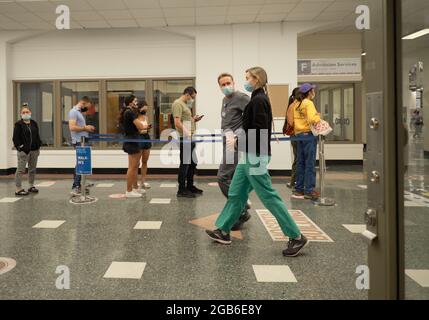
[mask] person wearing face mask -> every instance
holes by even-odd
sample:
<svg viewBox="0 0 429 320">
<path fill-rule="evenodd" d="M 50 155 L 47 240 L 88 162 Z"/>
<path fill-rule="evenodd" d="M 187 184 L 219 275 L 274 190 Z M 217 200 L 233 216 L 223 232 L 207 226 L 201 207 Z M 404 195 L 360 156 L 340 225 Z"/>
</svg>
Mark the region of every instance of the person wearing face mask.
<svg viewBox="0 0 429 320">
<path fill-rule="evenodd" d="M 246 134 L 245 142 L 238 140 L 239 151 L 241 151 L 240 160 L 233 177 L 229 191 L 227 202 L 215 223 L 217 230 L 206 230 L 207 235 L 213 240 L 222 244 L 231 244 L 230 232 L 233 226 L 239 219 L 242 211 L 246 204 L 250 192 L 254 190 L 264 205 L 273 215 L 279 224 L 282 231 L 289 239 L 287 248 L 282 252 L 285 257 L 294 257 L 298 255 L 308 242 L 289 213 L 284 203 L 272 185 L 271 178 L 268 172 L 268 164 L 271 158 L 271 131 L 273 119 L 271 105 L 267 93 L 267 75 L 265 70 L 259 66 L 246 70 L 246 91 L 252 92 L 251 100 L 244 110 L 243 117 L 243 128 Z"/>
<path fill-rule="evenodd" d="M 316 124 L 321 121 L 320 115 L 317 111 L 313 102 L 315 95 L 315 86 L 308 83 L 306 83 L 300 86 L 299 93 L 293 106 L 294 114 L 294 130 L 296 138 L 307 138 L 306 140 L 298 141 L 298 145 L 297 149 L 298 153 L 297 160 L 297 167 L 295 191 L 293 191 L 292 197 L 296 199 L 307 199 L 315 201 L 321 196 L 315 189 L 316 181 L 316 174 L 315 167 L 316 161 L 317 143 L 317 139 L 311 139 L 313 136 L 310 126 Z"/>
<path fill-rule="evenodd" d="M 203 191 L 194 185 L 194 176 L 197 164 L 195 150 L 195 143 L 190 141 L 196 129 L 196 122 L 200 121 L 203 116 L 193 115 L 192 112 L 192 107 L 197 93 L 196 89 L 192 87 L 188 87 L 184 91 L 182 95 L 179 99 L 175 100 L 172 106 L 172 112 L 174 119 L 174 123 L 176 130 L 180 136 L 180 163 L 178 177 L 179 188 L 177 193 L 177 197 L 194 198 L 198 195 L 202 195 Z"/>
<path fill-rule="evenodd" d="M 126 198 L 141 198 L 145 191 L 144 189 L 138 189 L 138 171 L 143 153 L 139 142 L 129 141 L 123 142 L 123 151 L 128 154 L 128 167 L 126 179 L 127 183 L 127 189 L 125 194 Z M 141 138 L 140 134 L 142 134 L 148 130 L 147 126 L 144 126 L 139 118 L 138 99 L 133 94 L 125 98 L 125 103 L 126 107 L 122 109 L 119 117 L 119 121 L 123 127 L 126 141 Z"/>
<path fill-rule="evenodd" d="M 227 159 L 227 139 L 235 139 L 234 136 L 238 134 L 240 129 L 242 129 L 242 118 L 244 109 L 250 100 L 249 96 L 235 89 L 235 84 L 233 76 L 228 73 L 222 73 L 218 78 L 218 84 L 224 96 L 222 103 L 221 116 L 222 120 L 221 127 L 225 136 L 223 139 L 223 159 L 218 170 L 217 177 L 219 186 L 224 196 L 228 199 L 228 193 L 232 178 L 238 163 L 238 151 L 234 146 L 233 155 L 233 159 Z M 232 228 L 232 230 L 239 230 L 243 224 L 250 219 L 249 207 L 246 203 L 246 207 L 244 208 L 239 220 Z"/>
<path fill-rule="evenodd" d="M 141 142 L 139 144 L 142 152 L 141 159 L 141 184 L 134 187 L 138 190 L 145 189 L 149 189 L 151 188 L 150 184 L 146 182 L 146 178 L 148 166 L 148 160 L 150 155 L 152 144 L 149 142 Z M 148 108 L 146 101 L 138 102 L 138 108 L 139 112 L 138 119 L 145 129 L 141 131 L 139 138 L 143 140 L 150 140 L 151 138 L 149 134 L 149 130 L 151 130 L 152 126 L 151 124 L 148 124 L 147 112 Z"/>
<path fill-rule="evenodd" d="M 21 111 L 21 120 L 15 123 L 13 135 L 13 142 L 17 152 L 17 168 L 15 176 L 16 189 L 15 196 L 26 196 L 32 193 L 39 193 L 38 189 L 34 186 L 37 163 L 40 152 L 41 142 L 38 125 L 36 121 L 32 120 L 31 115 L 31 111 L 28 106 L 28 104 L 23 104 Z M 22 176 L 25 172 L 28 163 L 28 179 L 29 187 L 28 191 L 22 188 Z"/>
<path fill-rule="evenodd" d="M 89 133 L 95 132 L 95 127 L 90 125 L 86 125 L 86 120 L 83 114 L 87 111 L 89 106 L 92 103 L 88 96 L 83 96 L 79 101 L 69 112 L 69 127 L 71 135 L 72 142 L 72 146 L 76 149 L 77 146 L 81 146 L 82 137 L 84 138 L 86 143 Z M 74 171 L 73 176 L 73 182 L 71 194 L 73 196 L 81 195 L 81 175 L 77 175 Z"/>
</svg>

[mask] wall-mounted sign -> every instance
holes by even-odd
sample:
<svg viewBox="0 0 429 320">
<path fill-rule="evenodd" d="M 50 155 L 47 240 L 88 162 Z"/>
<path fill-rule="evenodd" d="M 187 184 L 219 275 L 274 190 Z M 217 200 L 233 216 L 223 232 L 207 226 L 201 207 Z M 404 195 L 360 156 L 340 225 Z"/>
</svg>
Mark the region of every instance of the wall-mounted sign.
<svg viewBox="0 0 429 320">
<path fill-rule="evenodd" d="M 298 60 L 298 76 L 304 76 L 313 75 L 322 76 L 343 75 L 360 76 L 362 72 L 361 67 L 361 58 L 343 58 L 339 59 L 318 59 Z"/>
</svg>

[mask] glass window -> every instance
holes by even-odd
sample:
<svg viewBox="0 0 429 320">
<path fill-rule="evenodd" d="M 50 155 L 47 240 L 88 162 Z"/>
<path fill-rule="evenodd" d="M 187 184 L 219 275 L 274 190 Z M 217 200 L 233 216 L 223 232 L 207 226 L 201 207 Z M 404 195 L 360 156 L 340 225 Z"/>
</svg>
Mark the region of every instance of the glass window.
<svg viewBox="0 0 429 320">
<path fill-rule="evenodd" d="M 337 84 L 334 83 L 330 84 L 317 84 L 316 106 L 325 120 L 329 122 L 333 129 L 333 132 L 325 138 L 329 141 L 341 141 L 354 142 L 355 140 L 354 130 L 355 126 L 355 119 L 354 115 L 355 111 L 355 87 L 352 85 Z"/>
<path fill-rule="evenodd" d="M 154 120 L 155 118 L 153 129 L 155 138 L 159 139 L 162 131 L 172 127 L 172 124 L 170 120 L 172 104 L 177 99 L 182 95 L 185 88 L 190 86 L 194 86 L 194 80 L 190 79 L 184 80 L 159 80 L 153 81 L 153 88 L 154 110 Z"/>
<path fill-rule="evenodd" d="M 121 109 L 125 107 L 125 98 L 130 95 L 135 95 L 140 102 L 146 99 L 146 81 L 107 81 L 107 119 L 106 132 L 109 134 L 117 134 L 122 133 L 118 126 L 118 120 Z M 151 124 L 152 120 L 153 109 L 149 106 L 147 114 Z M 109 143 L 109 147 L 117 147 L 121 144 L 115 143 Z"/>
<path fill-rule="evenodd" d="M 20 110 L 23 103 L 28 103 L 29 106 L 32 112 L 32 118 L 38 123 L 39 131 L 43 146 L 48 146 L 52 147 L 54 144 L 54 117 L 53 82 L 38 82 L 36 83 L 21 83 L 17 84 L 17 100 L 16 104 L 17 108 L 17 119 L 20 119 Z"/>
<path fill-rule="evenodd" d="M 62 146 L 71 146 L 71 138 L 68 123 L 68 118 L 70 110 L 79 102 L 79 100 L 85 96 L 89 97 L 92 103 L 85 115 L 87 125 L 92 125 L 96 128 L 94 133 L 99 133 L 99 81 L 94 81 L 90 82 L 61 82 L 62 121 L 61 126 Z"/>
</svg>

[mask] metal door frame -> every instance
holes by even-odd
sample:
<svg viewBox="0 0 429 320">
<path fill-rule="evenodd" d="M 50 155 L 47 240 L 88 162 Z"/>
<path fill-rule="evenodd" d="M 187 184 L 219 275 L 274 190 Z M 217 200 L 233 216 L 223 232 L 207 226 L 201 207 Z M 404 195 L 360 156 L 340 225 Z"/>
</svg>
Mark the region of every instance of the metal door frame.
<svg viewBox="0 0 429 320">
<path fill-rule="evenodd" d="M 373 141 L 380 141 L 379 159 L 374 159 L 375 154 L 374 149 L 368 155 L 368 205 L 377 211 L 367 211 L 368 230 L 373 232 L 376 237 L 368 246 L 368 264 L 370 272 L 370 280 L 369 299 L 400 299 L 400 292 L 403 287 L 403 211 L 403 165 L 402 147 L 398 144 L 403 141 L 402 132 L 402 110 L 399 92 L 403 89 L 400 85 L 401 79 L 397 69 L 397 63 L 401 61 L 400 50 L 400 24 L 398 19 L 401 11 L 400 0 L 378 0 L 369 2 L 371 17 L 371 30 L 365 31 L 364 36 L 366 55 L 366 74 L 365 79 L 367 90 L 367 108 L 368 116 L 379 113 L 380 123 L 378 132 L 374 133 L 367 122 L 368 138 L 369 143 L 371 133 Z M 380 179 L 378 185 L 373 174 L 376 169 L 380 172 Z M 375 226 L 371 224 L 372 216 L 376 222 Z M 373 195 L 378 190 L 382 193 Z"/>
</svg>

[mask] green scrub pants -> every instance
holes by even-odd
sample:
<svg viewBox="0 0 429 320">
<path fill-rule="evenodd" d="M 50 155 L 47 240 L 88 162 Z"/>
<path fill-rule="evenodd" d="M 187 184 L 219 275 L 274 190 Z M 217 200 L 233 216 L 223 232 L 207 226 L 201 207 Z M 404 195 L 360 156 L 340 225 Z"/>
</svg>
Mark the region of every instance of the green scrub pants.
<svg viewBox="0 0 429 320">
<path fill-rule="evenodd" d="M 293 219 L 290 215 L 284 203 L 272 185 L 270 176 L 267 167 L 271 158 L 267 156 L 260 157 L 255 155 L 242 153 L 241 158 L 234 174 L 229 190 L 227 202 L 216 222 L 216 227 L 225 232 L 229 233 L 234 224 L 237 222 L 247 202 L 249 192 L 254 190 L 266 208 L 271 212 L 278 222 L 283 233 L 287 236 L 292 239 L 298 238 L 301 234 L 300 230 Z"/>
</svg>

